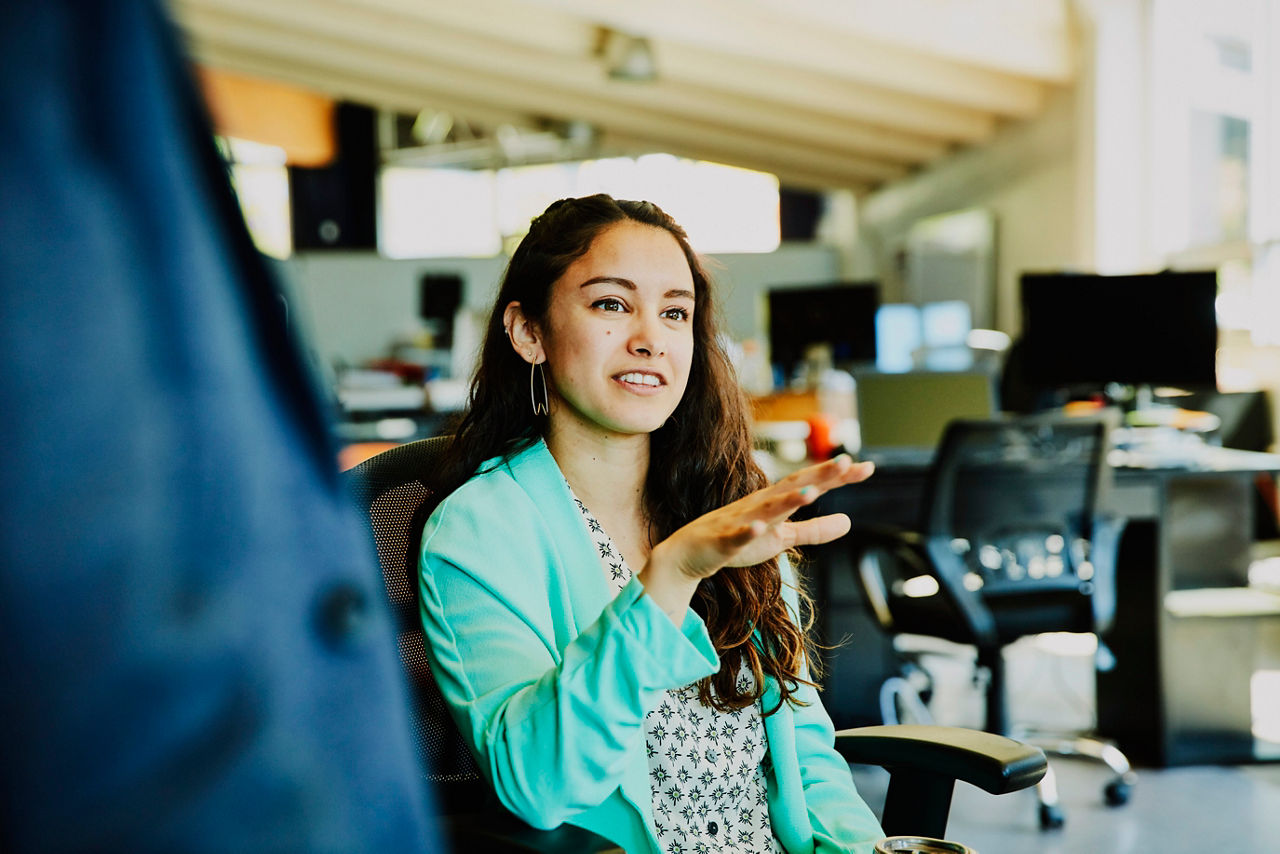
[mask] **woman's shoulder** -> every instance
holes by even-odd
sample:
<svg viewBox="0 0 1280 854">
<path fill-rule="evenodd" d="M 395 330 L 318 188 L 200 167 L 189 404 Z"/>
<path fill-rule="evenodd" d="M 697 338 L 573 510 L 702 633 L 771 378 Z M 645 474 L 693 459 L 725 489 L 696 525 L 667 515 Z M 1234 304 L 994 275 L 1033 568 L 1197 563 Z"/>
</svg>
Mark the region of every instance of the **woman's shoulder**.
<svg viewBox="0 0 1280 854">
<path fill-rule="evenodd" d="M 521 501 L 525 493 L 513 476 L 507 461 L 499 457 L 486 462 L 465 482 L 441 498 L 431 515 L 429 523 L 440 524 L 443 520 L 480 512 L 484 513 L 494 506 L 502 506 Z"/>
<path fill-rule="evenodd" d="M 437 559 L 462 565 L 471 563 L 479 555 L 492 556 L 514 541 L 526 540 L 531 531 L 525 531 L 525 520 L 529 518 L 530 500 L 503 465 L 482 469 L 440 501 L 427 519 L 422 532 L 421 555 L 423 560 Z"/>
<path fill-rule="evenodd" d="M 504 527 L 518 525 L 520 519 L 529 518 L 527 511 L 546 499 L 548 485 L 555 487 L 560 485 L 546 469 L 548 460 L 558 477 L 558 469 L 543 444 L 538 442 L 507 457 L 496 457 L 483 463 L 471 477 L 439 502 L 427 522 L 429 535 L 443 527 L 460 525 L 467 528 L 481 527 L 500 518 Z"/>
</svg>

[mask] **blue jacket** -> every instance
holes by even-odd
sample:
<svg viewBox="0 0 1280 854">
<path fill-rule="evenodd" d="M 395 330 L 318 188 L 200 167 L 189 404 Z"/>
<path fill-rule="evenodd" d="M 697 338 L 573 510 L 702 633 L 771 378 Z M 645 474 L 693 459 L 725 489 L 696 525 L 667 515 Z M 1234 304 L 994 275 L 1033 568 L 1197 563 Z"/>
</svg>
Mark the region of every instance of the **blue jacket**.
<svg viewBox="0 0 1280 854">
<path fill-rule="evenodd" d="M 545 829 L 569 822 L 613 839 L 631 854 L 659 854 L 652 824 L 650 787 L 644 745 L 644 717 L 665 690 L 684 686 L 715 672 L 720 663 L 701 619 L 690 610 L 678 628 L 633 580 L 615 597 L 610 590 L 596 552 L 555 460 L 541 441 L 504 464 L 492 463 L 442 502 L 424 529 L 420 579 L 422 615 L 432 667 L 462 731 L 504 806 L 531 824 Z M 847 764 L 833 749 L 833 727 L 812 688 L 798 692 L 808 706 L 785 705 L 764 721 L 773 769 L 766 775 L 773 832 L 788 852 L 870 852 L 882 834 L 875 818 L 856 791 Z M 777 685 L 770 681 L 763 701 L 766 709 L 777 705 Z M 794 592 L 784 586 L 788 603 L 795 610 Z"/>
<path fill-rule="evenodd" d="M 320 399 L 286 330 L 278 286 L 253 248 L 173 28 L 158 0 L 5 0 L 0 7 L 0 418 L 0 724 L 0 849 L 12 854 L 78 852 L 279 852 L 341 854 L 439 851 L 411 735 L 409 703 L 373 550 L 339 481 Z"/>
</svg>

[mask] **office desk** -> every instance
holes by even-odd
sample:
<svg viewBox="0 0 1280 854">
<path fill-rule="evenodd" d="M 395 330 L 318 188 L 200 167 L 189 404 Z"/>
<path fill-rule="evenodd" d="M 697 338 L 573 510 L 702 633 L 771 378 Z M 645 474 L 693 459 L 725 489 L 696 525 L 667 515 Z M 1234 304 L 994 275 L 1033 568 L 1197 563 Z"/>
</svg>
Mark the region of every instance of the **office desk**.
<svg viewBox="0 0 1280 854">
<path fill-rule="evenodd" d="M 1148 459 L 1149 467 L 1118 467 L 1104 507 L 1128 520 L 1118 559 L 1116 620 L 1103 640 L 1115 655 L 1116 668 L 1096 676 L 1099 734 L 1115 740 L 1137 765 L 1164 765 L 1280 758 L 1280 745 L 1256 743 L 1251 734 L 1250 683 L 1262 639 L 1280 631 L 1280 598 L 1245 590 L 1253 533 L 1254 477 L 1280 471 L 1280 456 L 1208 447 L 1195 468 L 1173 467 Z M 827 703 L 838 725 L 876 717 L 878 683 L 893 670 L 893 650 L 865 611 L 853 570 L 838 543 L 809 550 L 815 599 L 819 602 L 819 632 L 827 641 L 850 635 L 848 650 L 829 653 Z M 920 466 L 882 467 L 869 481 L 829 493 L 816 504 L 812 512 L 847 512 L 853 520 L 915 526 L 928 472 Z"/>
<path fill-rule="evenodd" d="M 1206 463 L 1195 469 L 1118 467 L 1109 505 L 1128 519 L 1117 565 L 1117 619 L 1103 639 L 1117 657 L 1115 669 L 1097 674 L 1098 732 L 1116 741 L 1135 763 L 1153 766 L 1280 759 L 1280 745 L 1258 741 L 1252 736 L 1251 682 L 1266 631 L 1280 623 L 1280 598 L 1247 588 L 1254 523 L 1254 478 L 1280 470 L 1280 456 L 1212 448 Z"/>
</svg>

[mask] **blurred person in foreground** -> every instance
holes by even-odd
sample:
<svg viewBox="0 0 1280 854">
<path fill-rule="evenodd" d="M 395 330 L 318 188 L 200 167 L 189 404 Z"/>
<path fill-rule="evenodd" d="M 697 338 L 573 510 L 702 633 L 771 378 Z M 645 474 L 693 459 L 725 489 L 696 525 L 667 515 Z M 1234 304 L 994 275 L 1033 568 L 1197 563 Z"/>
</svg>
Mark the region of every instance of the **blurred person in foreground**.
<svg viewBox="0 0 1280 854">
<path fill-rule="evenodd" d="M 318 396 L 282 326 L 276 286 L 250 243 L 172 28 L 156 2 L 8 0 L 0 8 L 0 373 L 0 634 L 5 677 L 0 695 L 0 848 L 6 851 L 436 851 L 423 784 L 408 734 L 406 697 L 369 545 L 342 494 Z"/>
</svg>

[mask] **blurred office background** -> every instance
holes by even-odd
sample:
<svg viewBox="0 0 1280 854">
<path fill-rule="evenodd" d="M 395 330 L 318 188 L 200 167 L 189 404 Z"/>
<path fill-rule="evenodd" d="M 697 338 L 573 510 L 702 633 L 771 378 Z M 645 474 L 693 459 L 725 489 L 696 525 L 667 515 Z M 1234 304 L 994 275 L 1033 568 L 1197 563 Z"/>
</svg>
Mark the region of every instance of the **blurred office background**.
<svg viewBox="0 0 1280 854">
<path fill-rule="evenodd" d="M 251 229 L 290 287 L 288 311 L 337 407 L 347 464 L 384 446 L 437 433 L 462 403 L 484 316 L 510 251 L 531 218 L 557 198 L 600 191 L 656 201 L 685 225 L 722 287 L 725 334 L 757 409 L 762 450 L 780 469 L 832 447 L 864 445 L 857 402 L 884 374 L 977 374 L 991 378 L 989 409 L 1060 406 L 1074 397 L 1146 413 L 1128 426 L 1169 428 L 1256 451 L 1272 451 L 1280 376 L 1280 4 L 1267 0 L 656 0 L 469 0 L 463 3 L 405 0 L 175 0 L 173 10 L 188 40 Z M 992 851 L 1047 844 L 1054 851 L 1140 850 L 1146 833 L 1175 825 L 1192 792 L 1206 792 L 1197 826 L 1244 828 L 1240 849 L 1274 839 L 1280 807 L 1279 766 L 1240 766 L 1227 785 L 1189 768 L 1153 773 L 1128 812 L 1085 812 L 1052 844 L 1035 837 L 992 836 Z M 1023 299 L 1027 275 L 1051 287 L 1061 309 L 1077 304 L 1061 340 L 1083 349 L 1121 338 L 1143 351 L 1199 357 L 1181 376 L 1136 375 L 1038 398 L 1009 380 L 1029 307 Z M 1088 726 L 1093 720 L 1092 652 L 1072 652 L 1055 660 L 1075 705 L 1053 695 L 1025 711 Z M 1249 579 L 1280 590 L 1266 542 L 1274 539 L 1274 492 L 1260 486 Z M 948 683 L 943 665 L 939 718 L 974 725 L 965 675 Z M 1170 314 L 1157 310 L 1188 280 L 1166 272 L 1195 274 L 1200 296 Z M 1280 708 L 1273 672 L 1254 682 L 1254 709 Z M 1024 644 L 1013 673 L 1044 674 L 1035 644 Z M 985 851 L 984 823 L 961 824 L 956 836 Z M 1161 851 L 1201 851 L 1202 843 L 1170 837 L 1159 837 Z M 1142 298 L 1112 298 L 1104 289 L 1141 283 Z M 1279 659 L 1274 618 L 1260 636 Z M 1275 712 L 1256 715 L 1280 742 Z"/>
<path fill-rule="evenodd" d="M 499 0 L 454 4 L 383 0 L 253 3 L 242 0 L 180 0 L 174 8 L 190 39 L 249 219 L 263 251 L 279 258 L 296 295 L 292 316 L 310 331 L 317 363 L 336 383 L 349 370 L 348 385 L 377 384 L 380 378 L 355 371 L 383 363 L 414 379 L 466 380 L 479 312 L 488 302 L 509 250 L 530 218 L 556 197 L 599 191 L 653 198 L 686 224 L 698 249 L 717 258 L 729 336 L 743 349 L 743 377 L 760 393 L 791 383 L 771 366 L 767 291 L 840 282 L 874 282 L 879 305 L 964 302 L 967 327 L 1001 333 L 968 340 L 998 351 L 1020 332 L 1019 276 L 1025 272 L 1145 273 L 1170 268 L 1217 272 L 1218 385 L 1226 391 L 1280 386 L 1280 253 L 1280 145 L 1279 14 L 1266 0 L 1205 4 L 1184 0 L 1041 0 L 810 2 L 595 3 L 566 0 Z M 438 409 L 456 407 L 458 391 L 445 382 L 436 391 Z"/>
</svg>

